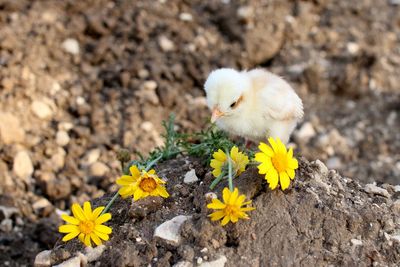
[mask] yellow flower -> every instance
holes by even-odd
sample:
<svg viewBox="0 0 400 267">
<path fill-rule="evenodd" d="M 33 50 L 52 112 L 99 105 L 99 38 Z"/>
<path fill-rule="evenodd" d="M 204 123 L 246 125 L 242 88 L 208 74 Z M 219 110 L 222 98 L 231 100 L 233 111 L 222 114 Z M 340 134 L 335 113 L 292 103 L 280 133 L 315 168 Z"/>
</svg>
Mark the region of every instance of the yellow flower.
<svg viewBox="0 0 400 267">
<path fill-rule="evenodd" d="M 260 174 L 265 174 L 265 178 L 268 182 L 271 189 L 275 189 L 280 181 L 281 189 L 284 190 L 288 188 L 290 184 L 290 179 L 294 179 L 295 175 L 295 171 L 298 167 L 298 162 L 293 156 L 293 149 L 291 148 L 287 151 L 285 146 L 278 137 L 275 141 L 271 136 L 268 140 L 271 146 L 268 145 L 262 142 L 260 143 L 259 148 L 261 152 L 255 154 L 255 160 L 261 163 L 258 167 Z"/>
<path fill-rule="evenodd" d="M 244 202 L 245 198 L 245 195 L 239 195 L 239 191 L 236 187 L 232 193 L 228 188 L 223 188 L 223 202 L 218 199 L 213 199 L 211 203 L 207 205 L 207 208 L 216 210 L 218 210 L 209 215 L 212 221 L 216 221 L 222 219 L 221 224 L 223 226 L 229 222 L 236 223 L 240 219 L 249 219 L 248 215 L 244 212 L 250 211 L 256 209 L 253 207 L 248 207 L 247 205 L 251 204 L 251 201 Z"/>
<path fill-rule="evenodd" d="M 96 208 L 92 211 L 91 207 L 90 202 L 85 202 L 82 209 L 80 205 L 76 203 L 72 205 L 71 209 L 74 216 L 70 216 L 65 214 L 61 215 L 62 219 L 68 223 L 59 227 L 59 233 L 66 233 L 62 240 L 64 241 L 68 241 L 78 236 L 79 240 L 87 246 L 91 246 L 91 240 L 97 245 L 102 245 L 102 240 L 107 241 L 109 238 L 109 234 L 111 234 L 112 230 L 111 228 L 102 224 L 107 221 L 111 219 L 111 214 L 107 213 L 100 215 L 103 210 L 104 210 L 104 206 Z"/>
<path fill-rule="evenodd" d="M 161 196 L 165 198 L 169 197 L 168 193 L 163 185 L 165 182 L 158 177 L 153 169 L 147 172 L 144 169 L 141 173 L 137 167 L 134 165 L 130 167 L 130 171 L 131 175 L 124 175 L 118 179 L 117 179 L 116 183 L 122 187 L 118 191 L 120 195 L 124 198 L 128 197 L 133 195 L 135 201 L 148 196 Z"/>
<path fill-rule="evenodd" d="M 238 151 L 238 147 L 234 146 L 233 146 L 230 152 L 230 157 L 232 160 L 232 164 L 234 172 L 233 171 L 234 176 L 239 175 L 244 171 L 249 161 L 248 157 L 243 153 Z M 213 153 L 213 158 L 210 163 L 210 166 L 214 169 L 211 173 L 215 176 L 213 177 L 218 177 L 221 173 L 223 168 L 227 165 L 227 156 L 220 148 L 218 151 Z"/>
</svg>

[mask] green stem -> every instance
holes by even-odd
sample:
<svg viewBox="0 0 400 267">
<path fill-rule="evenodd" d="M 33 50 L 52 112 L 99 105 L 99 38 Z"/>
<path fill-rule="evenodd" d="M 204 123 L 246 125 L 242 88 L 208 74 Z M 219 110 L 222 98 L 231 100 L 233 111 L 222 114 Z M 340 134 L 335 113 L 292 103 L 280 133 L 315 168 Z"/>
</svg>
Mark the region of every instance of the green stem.
<svg viewBox="0 0 400 267">
<path fill-rule="evenodd" d="M 232 162 L 230 156 L 228 152 L 228 150 L 226 150 L 226 153 L 228 161 L 228 176 L 229 188 L 232 193 L 234 190 L 233 185 L 232 168 Z"/>
<path fill-rule="evenodd" d="M 214 180 L 211 184 L 209 188 L 212 190 L 221 180 L 224 176 L 225 174 L 223 171 L 218 177 L 214 179 Z"/>
<path fill-rule="evenodd" d="M 148 164 L 145 169 L 146 172 L 150 170 L 162 157 L 164 155 L 161 155 L 159 156 L 149 163 Z"/>
<path fill-rule="evenodd" d="M 119 194 L 118 191 L 116 193 L 109 202 L 105 208 L 101 213 L 101 215 L 107 212 L 110 208 L 117 198 Z"/>
</svg>

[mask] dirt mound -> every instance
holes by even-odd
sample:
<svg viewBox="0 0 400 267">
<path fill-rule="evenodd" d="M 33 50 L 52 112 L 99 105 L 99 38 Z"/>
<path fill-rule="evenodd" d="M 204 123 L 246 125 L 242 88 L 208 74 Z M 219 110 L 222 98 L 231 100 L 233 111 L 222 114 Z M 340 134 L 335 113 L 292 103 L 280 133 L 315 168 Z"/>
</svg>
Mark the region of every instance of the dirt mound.
<svg viewBox="0 0 400 267">
<path fill-rule="evenodd" d="M 111 210 L 113 217 L 109 224 L 113 229 L 112 238 L 102 247 L 85 251 L 78 241 L 65 244 L 57 243 L 56 248 L 48 252 L 49 263 L 54 264 L 69 260 L 79 260 L 92 266 L 185 266 L 210 263 L 217 266 L 244 266 L 375 266 L 398 266 L 400 262 L 400 223 L 399 219 L 400 207 L 400 197 L 399 188 L 386 184 L 379 187 L 373 184 L 363 185 L 353 180 L 344 178 L 333 170 L 329 171 L 320 161 L 311 162 L 301 159 L 295 182 L 284 193 L 280 190 L 271 191 L 264 180 L 255 169 L 249 169 L 236 179 L 235 183 L 253 202 L 257 210 L 250 213 L 251 219 L 243 221 L 223 227 L 216 223 L 211 222 L 207 215 L 210 211 L 206 209 L 208 186 L 211 181 L 211 175 L 193 158 L 180 158 L 163 163 L 157 169 L 159 174 L 167 180 L 167 188 L 171 194 L 169 199 L 149 198 L 133 203 L 127 200 L 119 200 Z M 186 216 L 179 228 L 177 239 L 172 238 L 173 228 L 163 229 L 154 236 L 157 228 L 163 223 L 172 219 L 177 220 Z M 183 182 L 183 178 L 190 169 L 194 169 L 200 180 L 190 185 Z M 106 196 L 95 201 L 95 205 L 105 205 L 110 198 Z M 220 193 L 222 185 L 215 192 Z"/>
</svg>

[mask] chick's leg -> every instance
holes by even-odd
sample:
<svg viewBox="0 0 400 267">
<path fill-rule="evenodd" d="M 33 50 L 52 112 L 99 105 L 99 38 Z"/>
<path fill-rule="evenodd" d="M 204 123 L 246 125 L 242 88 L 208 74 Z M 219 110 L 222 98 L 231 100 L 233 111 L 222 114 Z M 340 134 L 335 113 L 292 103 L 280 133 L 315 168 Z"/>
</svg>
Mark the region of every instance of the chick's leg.
<svg viewBox="0 0 400 267">
<path fill-rule="evenodd" d="M 289 140 L 291 134 L 295 128 L 297 123 L 297 121 L 291 120 L 289 121 L 277 121 L 273 123 L 272 124 L 270 128 L 270 136 L 274 138 L 280 138 L 281 141 L 285 144 L 287 144 Z"/>
</svg>

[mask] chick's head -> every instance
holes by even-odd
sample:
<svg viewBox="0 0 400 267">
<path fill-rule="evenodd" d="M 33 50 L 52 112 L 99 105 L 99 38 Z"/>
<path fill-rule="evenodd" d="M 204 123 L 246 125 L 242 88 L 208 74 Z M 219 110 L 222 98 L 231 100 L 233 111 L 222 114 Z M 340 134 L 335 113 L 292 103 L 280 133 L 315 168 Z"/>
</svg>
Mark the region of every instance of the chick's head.
<svg viewBox="0 0 400 267">
<path fill-rule="evenodd" d="M 221 117 L 233 116 L 240 113 L 243 105 L 242 104 L 244 97 L 244 93 L 250 89 L 251 83 L 246 75 L 233 69 L 223 68 L 211 72 L 206 81 L 204 87 L 206 94 L 208 107 L 212 110 L 212 114 L 211 121 L 214 122 Z"/>
</svg>

